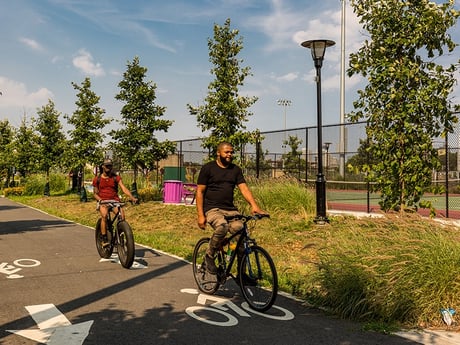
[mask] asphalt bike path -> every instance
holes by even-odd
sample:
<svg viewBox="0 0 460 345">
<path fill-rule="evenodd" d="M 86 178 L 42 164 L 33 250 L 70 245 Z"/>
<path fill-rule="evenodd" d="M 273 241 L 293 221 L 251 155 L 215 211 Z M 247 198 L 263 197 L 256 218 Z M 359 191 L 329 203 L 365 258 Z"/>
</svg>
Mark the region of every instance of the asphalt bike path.
<svg viewBox="0 0 460 345">
<path fill-rule="evenodd" d="M 59 344 L 67 345 L 168 344 L 270 344 L 382 345 L 417 344 L 422 343 L 402 337 L 362 331 L 361 324 L 337 319 L 285 295 L 279 295 L 273 308 L 264 314 L 256 313 L 246 306 L 235 283 L 229 282 L 214 296 L 197 293 L 190 263 L 151 248 L 136 245 L 135 264 L 128 270 L 121 267 L 115 256 L 108 260 L 101 260 L 96 250 L 93 229 L 61 219 L 0 197 L 0 345 Z M 425 344 L 442 344 L 432 341 Z M 279 271 L 281 264 L 275 262 Z"/>
</svg>

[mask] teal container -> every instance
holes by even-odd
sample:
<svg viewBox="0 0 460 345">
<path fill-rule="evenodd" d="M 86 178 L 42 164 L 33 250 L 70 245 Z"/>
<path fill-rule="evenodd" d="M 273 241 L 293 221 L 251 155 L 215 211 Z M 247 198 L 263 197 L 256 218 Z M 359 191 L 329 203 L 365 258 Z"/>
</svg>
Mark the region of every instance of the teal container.
<svg viewBox="0 0 460 345">
<path fill-rule="evenodd" d="M 163 181 L 172 180 L 176 180 L 184 182 L 186 182 L 186 171 L 185 167 L 164 167 L 164 172 Z"/>
</svg>

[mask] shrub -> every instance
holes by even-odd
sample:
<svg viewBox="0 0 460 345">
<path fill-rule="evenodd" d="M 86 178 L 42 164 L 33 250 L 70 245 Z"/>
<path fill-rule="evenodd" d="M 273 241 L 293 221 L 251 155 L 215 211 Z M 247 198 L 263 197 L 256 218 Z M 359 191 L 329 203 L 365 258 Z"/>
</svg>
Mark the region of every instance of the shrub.
<svg viewBox="0 0 460 345">
<path fill-rule="evenodd" d="M 8 187 L 10 188 L 5 188 L 3 189 L 3 193 L 5 197 L 14 196 L 19 196 L 23 195 L 24 191 L 24 187 Z"/>
<path fill-rule="evenodd" d="M 42 195 L 44 194 L 45 182 L 46 184 L 45 177 L 42 175 L 30 175 L 26 180 L 24 186 L 24 195 L 28 196 L 35 195 Z"/>
<path fill-rule="evenodd" d="M 66 183 L 66 176 L 62 174 L 50 174 L 49 178 L 50 190 L 50 191 L 55 192 L 62 192 L 66 191 L 67 186 Z"/>
<path fill-rule="evenodd" d="M 162 199 L 162 194 L 160 189 L 150 187 L 152 188 L 146 188 L 140 189 L 138 190 L 138 194 L 140 201 L 144 202 L 153 201 L 161 201 Z"/>
</svg>

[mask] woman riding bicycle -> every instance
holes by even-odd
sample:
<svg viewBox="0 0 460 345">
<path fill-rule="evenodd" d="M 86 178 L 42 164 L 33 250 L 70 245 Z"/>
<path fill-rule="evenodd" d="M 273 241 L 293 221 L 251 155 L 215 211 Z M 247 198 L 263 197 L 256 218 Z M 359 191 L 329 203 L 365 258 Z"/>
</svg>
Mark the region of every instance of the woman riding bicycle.
<svg viewBox="0 0 460 345">
<path fill-rule="evenodd" d="M 113 200 L 120 201 L 120 198 L 118 194 L 118 185 L 124 193 L 136 204 L 137 201 L 123 183 L 121 177 L 113 172 L 113 163 L 111 159 L 105 159 L 101 166 L 101 172 L 98 176 L 94 177 L 92 184 L 94 189 L 94 196 L 98 204 L 97 208 L 100 212 L 101 220 L 102 246 L 105 247 L 110 245 L 107 237 L 106 228 L 106 219 L 108 211 L 108 206 L 98 203 L 103 200 Z M 119 209 L 123 220 L 124 218 L 124 213 L 123 209 Z M 117 212 L 117 208 L 113 211 Z"/>
<path fill-rule="evenodd" d="M 234 188 L 238 187 L 246 201 L 250 204 L 253 213 L 266 214 L 257 204 L 246 182 L 240 167 L 232 163 L 234 153 L 232 145 L 227 142 L 221 142 L 217 148 L 217 156 L 216 160 L 208 163 L 203 166 L 200 171 L 197 182 L 196 201 L 198 217 L 198 226 L 203 230 L 208 222 L 214 230 L 206 255 L 205 264 L 207 271 L 211 274 L 217 274 L 217 268 L 215 262 L 215 255 L 222 243 L 228 231 L 234 233 L 240 230 L 243 225 L 241 220 L 236 220 L 229 223 L 225 220 L 225 216 L 240 214 L 234 204 Z M 238 254 L 242 253 L 239 247 Z"/>
</svg>

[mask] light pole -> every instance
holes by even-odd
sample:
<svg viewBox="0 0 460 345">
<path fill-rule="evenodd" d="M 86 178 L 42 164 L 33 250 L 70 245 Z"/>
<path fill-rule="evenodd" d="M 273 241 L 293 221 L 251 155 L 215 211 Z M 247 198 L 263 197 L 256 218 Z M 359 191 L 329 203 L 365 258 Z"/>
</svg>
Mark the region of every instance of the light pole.
<svg viewBox="0 0 460 345">
<path fill-rule="evenodd" d="M 346 150 L 345 125 L 345 38 L 346 30 L 345 32 L 346 10 L 346 0 L 342 0 L 341 26 L 341 66 L 340 89 L 340 126 L 339 149 L 339 173 L 344 179 L 345 175 L 345 154 Z"/>
<path fill-rule="evenodd" d="M 286 141 L 286 128 L 287 130 L 286 121 L 286 108 L 292 104 L 291 100 L 283 99 L 278 99 L 277 102 L 277 104 L 284 107 L 284 142 L 282 146 L 283 148 L 284 153 L 285 153 Z"/>
<path fill-rule="evenodd" d="M 311 49 L 312 56 L 316 70 L 317 96 L 317 141 L 318 159 L 318 169 L 316 183 L 316 208 L 317 214 L 315 220 L 316 223 L 323 224 L 329 221 L 326 215 L 326 181 L 323 173 L 322 150 L 323 146 L 322 141 L 322 123 L 321 100 L 321 69 L 326 48 L 334 45 L 335 41 L 320 39 L 322 40 L 311 40 L 305 41 L 301 44 L 303 47 Z"/>
</svg>

